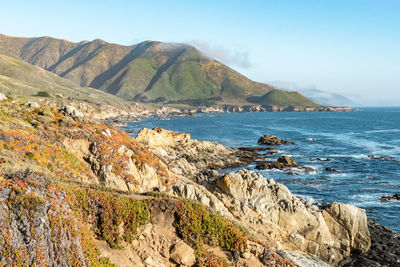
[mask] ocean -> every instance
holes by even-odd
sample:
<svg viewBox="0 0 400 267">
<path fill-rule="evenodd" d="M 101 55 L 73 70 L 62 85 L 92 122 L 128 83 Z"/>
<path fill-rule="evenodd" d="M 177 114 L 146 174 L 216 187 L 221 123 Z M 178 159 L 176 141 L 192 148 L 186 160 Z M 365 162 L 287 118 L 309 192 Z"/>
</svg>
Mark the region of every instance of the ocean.
<svg viewBox="0 0 400 267">
<path fill-rule="evenodd" d="M 160 127 L 179 132 L 191 133 L 192 138 L 199 140 L 216 141 L 230 147 L 258 146 L 257 142 L 259 137 L 265 134 L 275 135 L 282 139 L 293 141 L 296 145 L 289 145 L 277 146 L 279 153 L 271 156 L 273 160 L 282 155 L 288 155 L 301 165 L 315 168 L 318 173 L 309 174 L 299 173 L 291 175 L 279 170 L 255 170 L 255 163 L 246 167 L 261 173 L 266 177 L 274 179 L 278 182 L 284 184 L 296 195 L 308 200 L 321 203 L 325 202 L 336 201 L 347 203 L 366 209 L 368 217 L 375 218 L 378 223 L 390 227 L 400 233 L 400 202 L 382 202 L 378 199 L 384 195 L 392 195 L 400 192 L 400 108 L 359 108 L 355 111 L 349 112 L 281 112 L 202 114 L 198 114 L 194 117 L 174 117 L 167 120 L 161 120 L 157 118 L 145 118 L 140 122 L 129 122 L 126 128 L 138 131 L 142 128 L 149 128 Z M 326 167 L 335 168 L 336 172 L 325 171 Z M 330 161 L 320 161 L 315 158 L 330 159 Z M 391 160 L 385 160 L 379 157 L 391 158 Z"/>
</svg>

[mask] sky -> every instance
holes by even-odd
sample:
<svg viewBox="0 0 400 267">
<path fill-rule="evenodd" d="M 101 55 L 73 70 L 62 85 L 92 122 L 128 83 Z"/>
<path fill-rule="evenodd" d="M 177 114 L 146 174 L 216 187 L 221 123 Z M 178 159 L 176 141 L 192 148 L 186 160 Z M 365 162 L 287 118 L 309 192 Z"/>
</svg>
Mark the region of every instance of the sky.
<svg viewBox="0 0 400 267">
<path fill-rule="evenodd" d="M 146 40 L 154 40 L 167 42 L 188 43 L 195 46 L 208 55 L 226 64 L 255 81 L 288 84 L 300 88 L 314 88 L 343 95 L 350 98 L 357 104 L 367 106 L 400 106 L 400 0 L 280 0 L 248 1 L 224 0 L 180 1 L 174 0 L 162 1 L 144 0 L 140 1 L 104 0 L 34 1 L 0 0 L 0 32 L 7 35 L 28 37 L 47 36 L 65 39 L 72 41 L 91 40 L 99 38 L 109 42 L 130 45 Z"/>
</svg>

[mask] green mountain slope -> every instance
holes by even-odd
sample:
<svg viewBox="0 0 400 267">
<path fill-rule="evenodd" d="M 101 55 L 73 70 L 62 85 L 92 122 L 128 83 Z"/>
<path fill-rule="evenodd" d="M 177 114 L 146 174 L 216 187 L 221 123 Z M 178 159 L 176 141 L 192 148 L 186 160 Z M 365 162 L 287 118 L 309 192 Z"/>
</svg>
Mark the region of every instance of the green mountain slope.
<svg viewBox="0 0 400 267">
<path fill-rule="evenodd" d="M 129 104 L 127 102 L 117 97 L 96 89 L 90 88 L 84 88 L 72 81 L 65 79 L 43 69 L 32 65 L 20 60 L 1 54 L 0 55 L 0 92 L 13 95 L 26 95 L 24 96 L 34 95 L 39 91 L 47 91 L 53 96 L 59 94 L 64 97 L 69 97 L 73 99 L 85 100 L 92 103 L 101 104 L 109 104 L 121 107 Z"/>
<path fill-rule="evenodd" d="M 127 100 L 135 100 L 145 102 L 152 102 L 189 103 L 194 100 L 209 100 L 213 103 L 228 104 L 250 104 L 247 100 L 253 97 L 260 97 L 273 90 L 272 86 L 252 81 L 239 73 L 219 62 L 208 58 L 195 48 L 188 45 L 147 41 L 131 46 L 124 46 L 110 43 L 97 39 L 93 41 L 84 41 L 77 43 L 47 37 L 33 38 L 19 38 L 0 35 L 0 52 L 25 61 L 31 64 L 38 66 L 77 83 L 82 86 L 86 86 L 99 89 Z M 282 94 L 279 105 L 293 105 L 298 103 L 292 103 L 293 97 L 287 94 Z M 300 104 L 306 106 L 306 102 Z"/>
<path fill-rule="evenodd" d="M 308 107 L 317 107 L 321 105 L 315 103 L 301 94 L 297 92 L 289 92 L 278 90 L 273 90 L 260 97 L 251 97 L 247 100 L 250 102 L 259 104 L 264 105 L 274 105 L 283 107 L 294 106 L 303 108 Z"/>
</svg>

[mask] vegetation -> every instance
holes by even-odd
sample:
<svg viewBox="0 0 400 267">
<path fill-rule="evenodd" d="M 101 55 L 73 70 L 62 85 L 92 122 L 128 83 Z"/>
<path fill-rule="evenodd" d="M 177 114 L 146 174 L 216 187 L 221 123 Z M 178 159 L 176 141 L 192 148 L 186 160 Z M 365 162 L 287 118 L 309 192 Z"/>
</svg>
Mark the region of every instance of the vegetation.
<svg viewBox="0 0 400 267">
<path fill-rule="evenodd" d="M 285 108 L 290 106 L 303 108 L 308 107 L 318 107 L 321 106 L 313 102 L 299 93 L 297 92 L 287 92 L 278 90 L 274 90 L 260 97 L 250 97 L 248 100 L 251 102 L 260 104 L 265 105 L 274 105 L 279 106 Z"/>
<path fill-rule="evenodd" d="M 51 95 L 46 91 L 38 91 L 36 95 L 34 96 L 45 97 L 51 97 Z"/>
<path fill-rule="evenodd" d="M 177 212 L 178 219 L 176 225 L 179 232 L 183 239 L 193 246 L 198 247 L 205 243 L 213 246 L 219 246 L 231 252 L 236 252 L 243 253 L 246 248 L 247 238 L 241 230 L 228 221 L 197 202 L 193 201 L 181 201 L 179 204 L 180 206 Z"/>
<path fill-rule="evenodd" d="M 84 122 L 64 114 L 58 109 L 43 105 L 37 108 L 29 107 L 20 100 L 0 102 L 0 208 L 3 216 L 0 222 L 0 259 L 6 260 L 1 265 L 24 266 L 35 265 L 48 266 L 54 264 L 77 266 L 113 266 L 108 258 L 102 258 L 94 242 L 95 238 L 106 241 L 109 246 L 116 249 L 124 247 L 138 237 L 141 227 L 152 222 L 152 208 L 156 205 L 161 205 L 174 216 L 176 231 L 182 239 L 195 249 L 198 266 L 228 266 L 227 261 L 210 252 L 208 248 L 217 246 L 234 255 L 239 255 L 245 251 L 249 237 L 238 227 L 198 202 L 170 197 L 163 193 L 151 192 L 139 198 L 128 192 L 122 192 L 98 183 L 99 178 L 96 172 L 96 164 L 100 166 L 112 166 L 112 173 L 127 182 L 134 184 L 140 183 L 127 170 L 127 162 L 131 161 L 139 171 L 146 170 L 146 166 L 151 167 L 162 181 L 173 180 L 165 166 L 159 159 L 123 131 L 100 124 Z M 87 142 L 89 156 L 83 157 L 67 144 L 78 140 Z M 90 158 L 94 158 L 97 163 L 89 166 Z M 17 243 L 24 239 L 29 240 L 29 246 L 24 243 Z M 107 129 L 111 132 L 111 137 L 102 133 Z M 48 262 L 52 254 L 57 262 Z M 119 153 L 127 148 L 133 153 Z M 47 246 L 51 247 L 52 253 L 48 253 Z"/>
<path fill-rule="evenodd" d="M 121 108 L 125 107 L 129 108 L 129 103 L 120 98 L 102 91 L 91 88 L 85 88 L 80 86 L 74 82 L 60 77 L 52 73 L 31 65 L 21 60 L 4 55 L 0 53 L 0 88 L 7 91 L 7 98 L 31 98 L 34 96 L 49 97 L 47 94 L 57 97 L 60 101 L 64 98 L 69 98 L 69 101 L 73 100 L 86 101 L 93 104 L 106 104 Z"/>
<path fill-rule="evenodd" d="M 211 105 L 222 104 L 247 105 L 257 98 L 256 103 L 285 107 L 290 106 L 316 106 L 311 101 L 304 97 L 278 90 L 269 85 L 252 81 L 239 73 L 217 61 L 208 58 L 195 48 L 184 44 L 172 44 L 148 41 L 132 46 L 125 46 L 107 43 L 101 40 L 96 40 L 89 42 L 74 43 L 47 37 L 39 38 L 16 38 L 4 36 L 0 44 L 0 53 L 15 57 L 12 59 L 0 54 L 0 73 L 8 73 L 8 78 L 0 77 L 0 83 L 3 87 L 13 89 L 18 83 L 24 91 L 33 90 L 26 82 L 32 70 L 30 65 L 19 62 L 19 58 L 66 78 L 76 83 L 57 78 L 44 71 L 32 79 L 37 88 L 46 89 L 51 88 L 49 83 L 58 85 L 50 92 L 55 95 L 55 90 L 62 91 L 67 95 L 74 95 L 77 91 L 83 97 L 89 97 L 87 93 L 76 85 L 93 87 L 127 100 L 162 103 L 182 103 L 190 105 Z M 11 68 L 10 64 L 2 69 L 2 64 L 1 60 L 9 62 L 13 60 L 19 65 Z M 65 91 L 68 87 L 74 89 L 74 93 Z M 91 90 L 92 94 L 100 95 L 96 90 Z M 270 91 L 274 95 L 266 95 Z M 36 86 L 39 82 L 43 87 Z M 102 99 L 107 96 L 101 94 Z M 108 98 L 115 100 L 112 96 Z M 97 51 L 92 53 L 87 51 Z"/>
<path fill-rule="evenodd" d="M 149 210 L 146 202 L 137 200 L 127 197 L 117 197 L 109 192 L 103 192 L 98 190 L 88 189 L 82 189 L 83 188 L 65 188 L 70 198 L 70 204 L 76 214 L 80 214 L 80 219 L 86 223 L 91 223 L 99 237 L 104 240 L 113 248 L 118 248 L 122 246 L 122 242 L 130 242 L 136 238 L 138 228 L 146 224 L 150 218 Z M 88 218 L 92 218 L 90 222 Z M 120 227 L 122 224 L 122 230 Z"/>
</svg>

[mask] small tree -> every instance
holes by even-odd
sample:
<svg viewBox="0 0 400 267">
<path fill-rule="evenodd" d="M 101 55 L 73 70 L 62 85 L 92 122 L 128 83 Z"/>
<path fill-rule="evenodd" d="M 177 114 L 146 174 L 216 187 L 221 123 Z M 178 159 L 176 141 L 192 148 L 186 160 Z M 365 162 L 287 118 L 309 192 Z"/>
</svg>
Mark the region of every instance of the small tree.
<svg viewBox="0 0 400 267">
<path fill-rule="evenodd" d="M 46 91 L 38 91 L 36 95 L 36 96 L 43 97 L 51 97 L 49 93 Z"/>
</svg>

